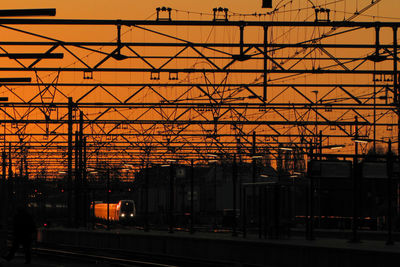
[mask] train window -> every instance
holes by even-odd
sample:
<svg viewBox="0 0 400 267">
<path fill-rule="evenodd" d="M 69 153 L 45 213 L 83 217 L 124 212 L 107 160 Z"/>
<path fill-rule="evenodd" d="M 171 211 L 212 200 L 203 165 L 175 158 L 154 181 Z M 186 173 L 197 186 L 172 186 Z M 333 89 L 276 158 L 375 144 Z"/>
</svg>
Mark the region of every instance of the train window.
<svg viewBox="0 0 400 267">
<path fill-rule="evenodd" d="M 124 202 L 124 203 L 121 207 L 121 211 L 127 212 L 131 212 L 134 208 L 134 206 L 133 202 Z"/>
</svg>

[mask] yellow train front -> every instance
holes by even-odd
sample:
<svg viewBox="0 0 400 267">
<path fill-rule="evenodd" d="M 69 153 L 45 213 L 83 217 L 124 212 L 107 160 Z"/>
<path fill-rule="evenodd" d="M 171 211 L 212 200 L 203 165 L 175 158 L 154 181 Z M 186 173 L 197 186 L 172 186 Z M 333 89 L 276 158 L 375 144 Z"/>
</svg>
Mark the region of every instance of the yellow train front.
<svg viewBox="0 0 400 267">
<path fill-rule="evenodd" d="M 121 200 L 117 203 L 94 203 L 94 215 L 97 219 L 102 220 L 107 220 L 107 214 L 110 221 L 118 222 L 123 223 L 132 222 L 136 215 L 136 211 L 135 204 L 133 200 Z"/>
</svg>

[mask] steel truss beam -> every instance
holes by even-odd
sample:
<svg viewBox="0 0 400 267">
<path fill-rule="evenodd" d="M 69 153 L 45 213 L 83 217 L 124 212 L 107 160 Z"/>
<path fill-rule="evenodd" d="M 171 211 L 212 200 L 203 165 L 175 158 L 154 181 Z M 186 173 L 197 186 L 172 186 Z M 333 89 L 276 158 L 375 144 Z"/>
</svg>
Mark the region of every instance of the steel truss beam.
<svg viewBox="0 0 400 267">
<path fill-rule="evenodd" d="M 88 165 L 103 160 L 116 167 L 130 162 L 137 167 L 146 160 L 158 165 L 171 158 L 185 162 L 193 158 L 205 164 L 208 154 L 218 154 L 221 159 L 230 160 L 238 153 L 242 160 L 250 161 L 254 153 L 272 161 L 285 153 L 289 159 L 296 153 L 304 153 L 311 147 L 315 148 L 333 144 L 345 144 L 348 149 L 353 149 L 355 135 L 370 139 L 398 142 L 399 95 L 397 66 L 398 58 L 397 41 L 375 41 L 376 29 L 397 32 L 400 23 L 336 21 L 300 22 L 226 21 L 63 20 L 45 19 L 0 19 L 0 30 L 21 36 L 22 42 L 4 38 L 0 43 L 0 76 L 17 75 L 31 76 L 30 80 L 0 80 L 0 93 L 9 98 L 10 102 L 0 105 L 0 127 L 5 148 L 11 143 L 13 157 L 18 161 L 25 154 L 32 173 L 46 168 L 56 176 L 56 171 L 70 167 L 68 155 L 73 144 L 70 135 L 81 127 L 87 139 Z M 68 35 L 61 40 L 51 30 L 67 24 L 73 35 L 75 26 L 101 30 L 102 35 L 94 40 L 75 40 Z M 309 36 L 290 42 L 283 39 L 268 40 L 273 30 L 294 28 L 300 33 L 311 27 L 323 28 L 321 36 Z M 171 34 L 171 28 L 188 29 L 194 33 L 200 29 L 210 32 L 211 42 L 188 34 Z M 42 59 L 17 58 L 12 56 L 17 47 L 24 47 L 20 53 L 28 53 L 30 49 L 41 50 Z M 367 43 L 351 43 L 349 36 L 359 33 L 372 36 Z M 221 38 L 217 31 L 223 27 L 231 29 L 232 39 Z M 121 28 L 137 33 L 133 41 L 121 35 Z M 45 34 L 39 33 L 40 25 L 46 25 L 50 31 Z M 252 32 L 258 30 L 264 38 L 260 41 Z M 281 147 L 289 147 L 293 152 L 280 152 Z M 30 31 L 24 30 L 22 25 L 30 25 Z M 117 42 L 109 42 L 117 33 Z M 339 39 L 332 42 L 332 35 Z M 255 131 L 255 141 L 251 140 Z"/>
<path fill-rule="evenodd" d="M 90 25 L 101 26 L 110 25 L 119 26 L 117 25 L 126 26 L 168 26 L 166 27 L 175 26 L 217 26 L 226 27 L 230 26 L 245 27 L 307 27 L 350 28 L 389 28 L 400 27 L 400 22 L 366 22 L 344 21 L 317 21 L 319 22 L 311 21 L 209 21 L 177 20 L 167 21 L 157 20 L 153 21 L 149 20 L 98 20 L 76 19 L 6 19 L 0 18 L 0 24 L 5 25 L 81 25 Z"/>
</svg>

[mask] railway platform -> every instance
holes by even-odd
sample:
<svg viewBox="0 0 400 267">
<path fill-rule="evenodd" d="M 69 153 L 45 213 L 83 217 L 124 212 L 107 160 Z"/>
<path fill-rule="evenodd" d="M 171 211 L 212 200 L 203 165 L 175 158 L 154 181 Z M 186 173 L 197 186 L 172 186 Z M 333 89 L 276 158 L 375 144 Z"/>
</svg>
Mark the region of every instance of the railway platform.
<svg viewBox="0 0 400 267">
<path fill-rule="evenodd" d="M 395 244 L 386 246 L 385 233 L 375 233 L 374 238 L 357 242 L 349 242 L 344 233 L 340 234 L 333 232 L 323 237 L 318 237 L 314 240 L 306 240 L 300 235 L 294 235 L 289 238 L 277 239 L 261 239 L 255 234 L 249 234 L 244 238 L 240 236 L 234 237 L 231 233 L 223 232 L 197 232 L 193 234 L 183 231 L 177 231 L 170 233 L 163 231 L 152 231 L 146 232 L 137 229 L 121 230 L 123 229 L 103 230 L 69 229 L 43 229 L 39 235 L 39 244 L 54 244 L 94 249 L 99 250 L 105 249 L 126 252 L 133 256 L 146 254 L 156 256 L 165 256 L 179 258 L 189 258 L 193 260 L 207 260 L 239 266 L 322 266 L 326 267 L 367 266 L 394 266 L 400 262 L 400 234 L 395 232 L 393 236 Z"/>
<path fill-rule="evenodd" d="M 2 259 L 0 261 L 0 267 L 24 267 L 28 266 L 35 267 L 81 267 L 90 266 L 104 267 L 111 266 L 108 264 L 98 264 L 86 262 L 82 262 L 75 260 L 62 259 L 58 258 L 46 257 L 34 255 L 33 260 L 30 264 L 25 264 L 24 257 L 22 254 L 17 254 L 15 258 L 12 261 L 8 262 Z"/>
</svg>

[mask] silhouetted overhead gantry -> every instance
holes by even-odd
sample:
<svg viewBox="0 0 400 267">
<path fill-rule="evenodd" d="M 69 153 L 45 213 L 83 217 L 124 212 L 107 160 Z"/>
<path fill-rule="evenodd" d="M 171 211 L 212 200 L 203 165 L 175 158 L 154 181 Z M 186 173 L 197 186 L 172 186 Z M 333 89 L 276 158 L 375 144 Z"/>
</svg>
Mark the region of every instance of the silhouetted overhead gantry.
<svg viewBox="0 0 400 267">
<path fill-rule="evenodd" d="M 87 166 L 104 161 L 116 166 L 127 164 L 138 166 L 147 161 L 159 165 L 168 159 L 207 161 L 209 154 L 215 154 L 224 159 L 232 159 L 234 154 L 240 154 L 242 160 L 248 160 L 256 154 L 273 159 L 279 155 L 282 147 L 304 152 L 311 148 L 321 148 L 325 145 L 344 144 L 351 149 L 356 135 L 373 140 L 399 140 L 399 112 L 397 31 L 400 23 L 316 20 L 303 22 L 277 21 L 234 21 L 224 20 L 200 21 L 165 19 L 154 20 L 0 19 L 0 96 L 8 98 L 8 102 L 0 103 L 0 123 L 4 130 L 1 137 L 7 152 L 10 148 L 16 159 L 26 157 L 31 173 L 44 168 L 53 173 L 68 167 L 76 131 L 85 138 Z M 24 76 L 19 79 L 1 79 L 1 77 Z M 318 35 L 308 29 L 318 28 Z"/>
</svg>

